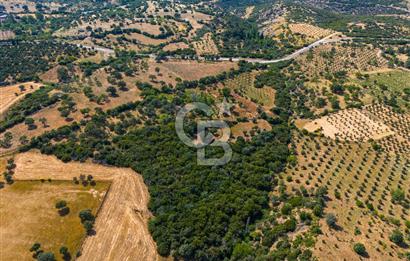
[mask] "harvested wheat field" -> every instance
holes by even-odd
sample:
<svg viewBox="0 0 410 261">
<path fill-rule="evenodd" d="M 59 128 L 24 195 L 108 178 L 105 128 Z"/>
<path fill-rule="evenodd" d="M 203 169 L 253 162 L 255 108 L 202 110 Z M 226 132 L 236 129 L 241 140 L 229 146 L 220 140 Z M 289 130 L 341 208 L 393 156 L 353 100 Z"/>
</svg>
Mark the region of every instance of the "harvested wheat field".
<svg viewBox="0 0 410 261">
<path fill-rule="evenodd" d="M 28 82 L 26 83 L 18 84 L 10 86 L 0 87 L 0 99 L 1 103 L 0 110 L 0 117 L 14 104 L 23 98 L 29 93 L 31 93 L 38 89 L 42 86 L 42 84 L 33 82 Z"/>
<path fill-rule="evenodd" d="M 148 230 L 147 223 L 151 215 L 147 207 L 149 199 L 148 189 L 146 187 L 141 176 L 130 169 L 109 167 L 88 163 L 63 163 L 53 156 L 47 156 L 34 152 L 27 152 L 16 156 L 15 161 L 17 166 L 14 175 L 14 179 L 19 181 L 24 180 L 36 180 L 40 179 L 63 180 L 70 180 L 81 175 L 93 175 L 95 181 L 111 181 L 111 186 L 99 211 L 95 225 L 96 235 L 87 237 L 82 246 L 82 255 L 79 260 L 161 260 L 156 251 L 156 245 L 151 236 Z"/>
</svg>

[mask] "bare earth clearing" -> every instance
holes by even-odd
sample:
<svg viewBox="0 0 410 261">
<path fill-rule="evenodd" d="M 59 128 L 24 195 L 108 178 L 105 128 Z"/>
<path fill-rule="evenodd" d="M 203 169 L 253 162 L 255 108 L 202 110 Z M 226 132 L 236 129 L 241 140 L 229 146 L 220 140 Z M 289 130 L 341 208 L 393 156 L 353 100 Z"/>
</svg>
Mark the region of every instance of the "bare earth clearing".
<svg viewBox="0 0 410 261">
<path fill-rule="evenodd" d="M 109 167 L 88 163 L 63 163 L 54 157 L 42 155 L 35 152 L 28 152 L 16 156 L 15 161 L 17 165 L 14 176 L 14 180 L 36 180 L 40 179 L 65 180 L 71 180 L 75 177 L 79 177 L 82 173 L 84 175 L 92 174 L 95 180 L 111 181 L 112 184 L 98 215 L 95 226 L 96 235 L 88 237 L 83 244 L 81 260 L 161 260 L 156 251 L 156 245 L 151 236 L 148 230 L 147 225 L 148 220 L 151 215 L 147 207 L 149 199 L 148 191 L 143 181 L 142 177 L 130 169 Z"/>
</svg>

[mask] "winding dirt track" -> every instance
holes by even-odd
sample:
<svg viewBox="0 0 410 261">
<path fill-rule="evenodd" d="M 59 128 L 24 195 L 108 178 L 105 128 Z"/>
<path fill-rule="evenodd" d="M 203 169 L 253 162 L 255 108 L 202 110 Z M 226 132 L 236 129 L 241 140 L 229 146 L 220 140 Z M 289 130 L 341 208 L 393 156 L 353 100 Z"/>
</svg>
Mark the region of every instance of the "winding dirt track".
<svg viewBox="0 0 410 261">
<path fill-rule="evenodd" d="M 150 261 L 163 260 L 156 252 L 156 245 L 148 230 L 147 223 L 151 215 L 147 207 L 149 200 L 149 194 L 142 177 L 130 169 L 109 167 L 88 163 L 63 163 L 54 157 L 44 155 L 34 152 L 29 152 L 18 154 L 15 159 L 17 165 L 14 176 L 15 180 L 38 180 L 40 179 L 69 180 L 82 174 L 87 175 L 92 175 L 96 181 L 101 180 L 112 181 L 110 189 L 98 214 L 95 226 L 96 234 L 86 238 L 82 246 L 82 256 L 76 260 L 145 260 Z"/>
</svg>

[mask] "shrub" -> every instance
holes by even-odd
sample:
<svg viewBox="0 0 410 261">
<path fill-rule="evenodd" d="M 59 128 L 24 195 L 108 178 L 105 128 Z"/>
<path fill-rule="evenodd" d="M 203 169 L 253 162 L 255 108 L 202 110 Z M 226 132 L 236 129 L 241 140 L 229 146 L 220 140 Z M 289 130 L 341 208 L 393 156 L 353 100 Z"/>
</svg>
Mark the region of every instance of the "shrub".
<svg viewBox="0 0 410 261">
<path fill-rule="evenodd" d="M 355 245 L 354 243 L 353 249 L 358 255 L 365 256 L 367 254 L 365 246 L 361 243 L 356 243 Z"/>
<path fill-rule="evenodd" d="M 54 261 L 56 260 L 54 254 L 49 252 L 42 252 L 44 253 L 40 253 L 37 257 L 37 260 L 40 261 Z"/>
<path fill-rule="evenodd" d="M 92 221 L 92 223 L 95 219 L 94 215 L 92 214 L 90 209 L 88 209 L 80 211 L 79 216 L 81 220 L 82 224 L 83 223 L 86 221 Z"/>
<path fill-rule="evenodd" d="M 392 242 L 398 245 L 402 244 L 404 239 L 403 240 L 403 235 L 400 231 L 396 229 L 396 230 L 393 231 L 389 238 Z"/>
<path fill-rule="evenodd" d="M 326 222 L 329 227 L 334 228 L 336 227 L 337 218 L 336 217 L 334 214 L 330 213 L 331 214 L 327 214 L 326 217 Z"/>
<path fill-rule="evenodd" d="M 292 210 L 292 206 L 290 204 L 286 203 L 286 205 L 285 203 L 281 210 L 281 213 L 284 215 L 288 215 L 290 214 Z"/>
<path fill-rule="evenodd" d="M 63 200 L 61 200 L 57 202 L 55 206 L 58 210 L 59 209 L 63 208 L 67 206 L 67 202 Z"/>
<path fill-rule="evenodd" d="M 400 202 L 404 200 L 405 199 L 405 195 L 404 191 L 400 189 L 397 189 L 391 192 L 391 194 L 392 198 L 394 202 Z"/>
</svg>

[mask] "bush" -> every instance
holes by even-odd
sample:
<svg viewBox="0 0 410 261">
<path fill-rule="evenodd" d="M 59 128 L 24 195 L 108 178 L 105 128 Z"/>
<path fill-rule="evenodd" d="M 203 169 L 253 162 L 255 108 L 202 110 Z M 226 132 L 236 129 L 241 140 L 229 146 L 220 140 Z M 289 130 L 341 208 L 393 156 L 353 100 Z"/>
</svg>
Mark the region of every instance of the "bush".
<svg viewBox="0 0 410 261">
<path fill-rule="evenodd" d="M 42 253 L 41 253 L 37 256 L 37 260 L 40 261 L 56 261 L 54 254 L 49 252 L 44 252 Z"/>
<path fill-rule="evenodd" d="M 79 216 L 81 220 L 82 224 L 83 223 L 86 221 L 90 221 L 94 222 L 95 218 L 93 214 L 92 214 L 90 209 L 88 209 L 80 211 Z"/>
<path fill-rule="evenodd" d="M 398 245 L 402 244 L 404 240 L 403 235 L 400 231 L 396 229 L 396 230 L 393 231 L 389 238 L 392 242 Z"/>
<path fill-rule="evenodd" d="M 334 228 L 336 227 L 337 218 L 336 217 L 334 214 L 330 213 L 331 214 L 327 214 L 326 217 L 326 222 L 329 227 Z"/>
<path fill-rule="evenodd" d="M 250 245 L 246 243 L 241 243 L 236 245 L 235 246 L 232 255 L 232 260 L 244 260 L 246 257 L 251 256 L 253 255 L 254 251 Z"/>
<path fill-rule="evenodd" d="M 392 191 L 391 196 L 392 194 L 392 198 L 394 202 L 400 202 L 404 200 L 405 199 L 405 195 L 404 191 L 400 189 L 395 189 L 397 190 Z"/>
<path fill-rule="evenodd" d="M 364 245 L 360 243 L 356 243 L 355 245 L 354 243 L 353 249 L 358 255 L 365 256 L 367 254 L 366 249 Z"/>
<path fill-rule="evenodd" d="M 67 206 L 67 202 L 63 200 L 61 200 L 57 202 L 55 206 L 58 210 L 59 209 L 63 208 Z"/>
<path fill-rule="evenodd" d="M 286 205 L 285 203 L 281 210 L 281 213 L 284 215 L 288 215 L 290 214 L 292 210 L 292 206 L 290 204 L 286 203 Z"/>
</svg>

